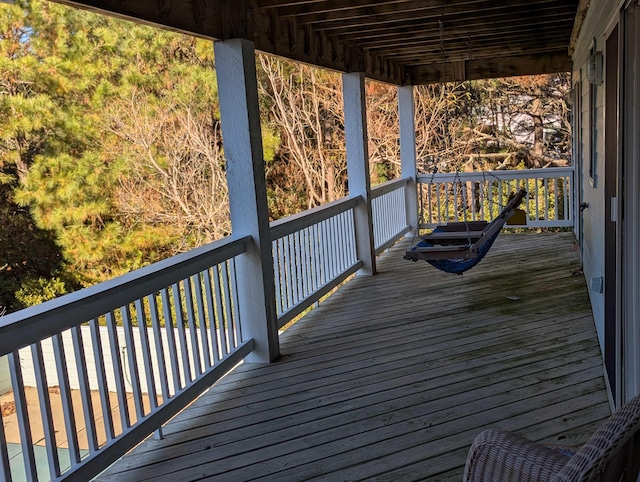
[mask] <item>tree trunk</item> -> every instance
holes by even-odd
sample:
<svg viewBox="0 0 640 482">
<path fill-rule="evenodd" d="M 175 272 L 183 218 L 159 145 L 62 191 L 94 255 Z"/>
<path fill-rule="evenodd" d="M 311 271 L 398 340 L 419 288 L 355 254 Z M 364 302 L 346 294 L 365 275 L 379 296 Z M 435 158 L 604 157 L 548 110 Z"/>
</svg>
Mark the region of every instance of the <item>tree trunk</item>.
<svg viewBox="0 0 640 482">
<path fill-rule="evenodd" d="M 532 110 L 531 115 L 534 127 L 534 139 L 533 148 L 531 152 L 531 167 L 536 168 L 542 167 L 542 162 L 544 151 L 544 140 L 543 117 L 543 109 L 540 90 L 536 89 L 534 94 L 535 98 L 532 104 Z"/>
</svg>

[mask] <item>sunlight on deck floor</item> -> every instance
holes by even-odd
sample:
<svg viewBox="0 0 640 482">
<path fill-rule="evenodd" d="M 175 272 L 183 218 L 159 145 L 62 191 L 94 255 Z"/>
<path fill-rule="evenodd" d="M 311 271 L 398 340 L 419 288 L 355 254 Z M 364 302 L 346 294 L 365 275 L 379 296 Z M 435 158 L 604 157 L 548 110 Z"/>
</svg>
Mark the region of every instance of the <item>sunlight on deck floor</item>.
<svg viewBox="0 0 640 482">
<path fill-rule="evenodd" d="M 467 451 L 476 433 L 489 426 L 514 431 L 537 441 L 579 447 L 610 412 L 603 377 L 602 363 L 586 288 L 571 233 L 553 234 L 502 234 L 481 264 L 461 277 L 441 273 L 423 262 L 414 263 L 401 259 L 408 242 L 404 241 L 378 259 L 379 275 L 354 279 L 281 336 L 281 359 L 270 365 L 242 365 L 165 426 L 165 440 L 148 440 L 111 467 L 99 481 L 277 480 L 282 481 L 309 480 L 347 481 L 360 480 L 460 480 Z"/>
</svg>

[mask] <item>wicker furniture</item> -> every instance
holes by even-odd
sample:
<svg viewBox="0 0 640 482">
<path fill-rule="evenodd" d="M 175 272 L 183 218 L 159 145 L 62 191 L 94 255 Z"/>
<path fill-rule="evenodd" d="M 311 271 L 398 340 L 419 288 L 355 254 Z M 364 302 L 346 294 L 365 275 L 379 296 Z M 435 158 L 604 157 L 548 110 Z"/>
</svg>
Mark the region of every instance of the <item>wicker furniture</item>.
<svg viewBox="0 0 640 482">
<path fill-rule="evenodd" d="M 636 481 L 640 470 L 640 395 L 631 400 L 598 429 L 585 445 L 572 457 L 561 455 L 546 447 L 532 442 L 514 434 L 491 429 L 485 430 L 476 437 L 470 449 L 465 468 L 463 482 L 547 481 L 551 482 L 624 481 Z"/>
</svg>

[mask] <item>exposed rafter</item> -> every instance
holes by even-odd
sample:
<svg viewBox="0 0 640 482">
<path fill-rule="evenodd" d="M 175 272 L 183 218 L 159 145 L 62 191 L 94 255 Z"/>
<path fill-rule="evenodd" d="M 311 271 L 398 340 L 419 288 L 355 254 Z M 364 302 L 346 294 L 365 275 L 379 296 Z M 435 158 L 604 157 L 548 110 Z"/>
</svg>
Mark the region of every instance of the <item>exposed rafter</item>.
<svg viewBox="0 0 640 482">
<path fill-rule="evenodd" d="M 579 0 L 513 0 L 509 2 L 493 0 L 148 0 L 129 2 L 118 0 L 55 0 L 63 3 L 172 29 L 215 40 L 243 38 L 253 41 L 258 50 L 322 67 L 345 72 L 363 71 L 370 78 L 399 85 L 437 82 L 442 79 L 459 80 L 501 76 L 556 72 L 570 70 L 569 47 Z M 443 78 L 442 43 L 445 50 L 445 74 Z M 444 27 L 442 39 L 439 30 L 440 21 Z"/>
</svg>

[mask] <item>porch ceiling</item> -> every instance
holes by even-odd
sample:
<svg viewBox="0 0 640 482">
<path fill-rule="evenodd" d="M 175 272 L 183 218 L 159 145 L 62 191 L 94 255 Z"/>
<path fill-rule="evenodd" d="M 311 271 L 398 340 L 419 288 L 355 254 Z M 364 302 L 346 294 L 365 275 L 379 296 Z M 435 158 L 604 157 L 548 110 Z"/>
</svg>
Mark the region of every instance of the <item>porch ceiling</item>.
<svg viewBox="0 0 640 482">
<path fill-rule="evenodd" d="M 396 84 L 420 84 L 452 80 L 474 79 L 556 72 L 570 70 L 569 46 L 578 8 L 578 0 L 453 0 L 138 0 L 130 3 L 117 0 L 55 0 L 62 3 L 164 27 L 215 40 L 235 38 L 254 40 L 257 50 L 343 72 L 364 71 L 369 78 Z"/>
</svg>

